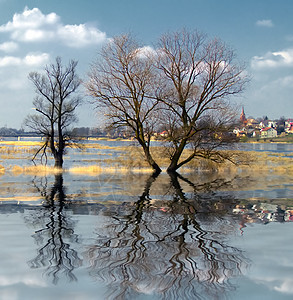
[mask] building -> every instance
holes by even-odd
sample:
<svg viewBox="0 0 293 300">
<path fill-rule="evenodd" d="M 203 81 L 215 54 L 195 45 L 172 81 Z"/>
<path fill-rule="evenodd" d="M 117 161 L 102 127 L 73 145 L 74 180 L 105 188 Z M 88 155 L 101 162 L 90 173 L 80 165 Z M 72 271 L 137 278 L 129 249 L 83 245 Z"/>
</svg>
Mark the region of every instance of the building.
<svg viewBox="0 0 293 300">
<path fill-rule="evenodd" d="M 275 121 L 268 121 L 268 127 L 271 127 L 276 128 L 277 126 L 277 122 Z"/>
<path fill-rule="evenodd" d="M 251 126 L 253 128 L 259 127 L 259 122 L 256 120 L 252 118 L 248 118 L 250 119 L 247 119 L 247 126 Z"/>
<path fill-rule="evenodd" d="M 261 138 L 272 138 L 277 137 L 277 130 L 273 129 L 275 128 L 269 127 L 264 127 L 266 128 L 262 128 L 260 132 Z"/>
<path fill-rule="evenodd" d="M 246 126 L 247 124 L 247 120 L 245 114 L 244 109 L 242 106 L 242 111 L 240 117 L 240 121 L 243 126 Z"/>
<path fill-rule="evenodd" d="M 290 120 L 285 121 L 285 132 L 288 133 L 293 133 L 293 121 L 292 119 L 288 119 Z"/>
</svg>

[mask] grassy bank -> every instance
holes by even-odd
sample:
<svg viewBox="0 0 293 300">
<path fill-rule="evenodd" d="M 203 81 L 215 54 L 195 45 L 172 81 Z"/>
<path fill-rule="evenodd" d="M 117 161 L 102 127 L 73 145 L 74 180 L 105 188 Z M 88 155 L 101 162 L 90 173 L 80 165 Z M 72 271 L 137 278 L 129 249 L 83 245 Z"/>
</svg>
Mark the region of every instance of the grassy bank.
<svg viewBox="0 0 293 300">
<path fill-rule="evenodd" d="M 65 156 L 65 171 L 74 174 L 78 174 L 95 175 L 103 173 L 125 173 L 130 172 L 151 173 L 152 171 L 145 159 L 141 149 L 135 146 L 119 147 L 113 147 L 100 144 L 96 143 L 83 144 L 81 150 L 73 149 L 71 154 Z M 179 172 L 217 172 L 248 173 L 246 174 L 257 173 L 261 174 L 266 172 L 287 173 L 293 174 L 293 161 L 291 157 L 293 154 L 279 154 L 260 152 L 256 152 L 234 151 L 221 151 L 226 155 L 233 157 L 237 164 L 226 161 L 222 163 L 216 163 L 205 159 L 199 158 L 194 159 L 179 170 Z M 12 142 L 1 142 L 0 145 L 0 175 L 9 172 L 14 175 L 25 174 L 34 174 L 38 175 L 51 174 L 61 171 L 52 167 L 39 166 L 33 166 L 30 161 L 36 149 L 40 144 L 39 142 L 17 141 Z M 152 147 L 152 155 L 164 171 L 169 166 L 169 160 L 165 147 Z M 66 160 L 70 155 L 74 155 L 75 151 L 81 154 L 80 165 L 76 161 L 74 166 L 69 166 Z M 185 149 L 182 159 L 190 155 L 190 151 Z M 24 160 L 24 166 L 17 163 L 17 160 Z M 6 167 L 1 164 L 5 159 Z M 90 154 L 95 158 L 88 159 Z M 11 159 L 11 163 L 7 168 L 7 164 Z"/>
<path fill-rule="evenodd" d="M 290 135 L 283 136 L 279 136 L 275 138 L 269 138 L 251 137 L 252 138 L 245 137 L 241 137 L 240 142 L 253 143 L 293 143 L 293 134 L 288 134 Z"/>
</svg>

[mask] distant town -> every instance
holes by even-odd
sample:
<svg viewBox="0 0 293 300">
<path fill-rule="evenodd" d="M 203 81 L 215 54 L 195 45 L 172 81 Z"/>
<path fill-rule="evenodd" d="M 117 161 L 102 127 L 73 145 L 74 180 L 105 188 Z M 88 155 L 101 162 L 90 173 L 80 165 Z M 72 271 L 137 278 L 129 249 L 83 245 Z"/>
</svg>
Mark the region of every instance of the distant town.
<svg viewBox="0 0 293 300">
<path fill-rule="evenodd" d="M 270 140 L 278 138 L 278 140 L 290 137 L 291 134 L 293 139 L 293 119 L 286 119 L 285 117 L 281 117 L 278 119 L 272 120 L 265 116 L 260 118 L 246 117 L 244 110 L 244 108 L 242 108 L 238 123 L 232 132 L 243 142 L 251 140 L 261 141 Z M 105 128 L 76 127 L 72 131 L 72 135 L 83 138 L 96 138 L 100 137 L 117 138 L 131 138 L 131 133 L 128 133 L 124 130 Z M 26 131 L 23 129 L 17 129 L 5 127 L 0 128 L 0 139 L 3 137 L 12 137 L 39 136 L 34 132 Z M 164 137 L 168 134 L 165 130 L 154 133 L 154 138 Z"/>
<path fill-rule="evenodd" d="M 243 107 L 240 115 L 239 126 L 235 127 L 233 133 L 238 137 L 244 141 L 250 138 L 253 138 L 257 140 L 262 139 L 273 139 L 278 137 L 280 138 L 284 138 L 289 135 L 293 133 L 293 119 L 286 119 L 285 117 L 281 117 L 276 120 L 271 120 L 266 116 L 259 118 L 255 119 L 251 117 L 247 118 L 244 111 Z"/>
</svg>

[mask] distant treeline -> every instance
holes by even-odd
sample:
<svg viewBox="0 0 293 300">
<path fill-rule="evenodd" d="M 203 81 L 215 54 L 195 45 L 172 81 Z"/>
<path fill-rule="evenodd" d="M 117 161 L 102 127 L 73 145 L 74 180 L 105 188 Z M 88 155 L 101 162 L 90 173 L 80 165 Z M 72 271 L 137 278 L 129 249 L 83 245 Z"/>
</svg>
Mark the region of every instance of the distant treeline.
<svg viewBox="0 0 293 300">
<path fill-rule="evenodd" d="M 124 133 L 123 133 L 118 130 L 95 128 L 85 127 L 77 127 L 72 129 L 71 134 L 74 137 L 122 137 L 126 134 Z M 39 136 L 39 134 L 35 132 L 31 131 L 25 131 L 23 128 L 19 129 L 3 127 L 1 128 L 0 129 L 0 137 L 31 136 Z"/>
<path fill-rule="evenodd" d="M 24 131 L 23 129 L 17 129 L 11 128 L 4 127 L 0 128 L 0 136 L 4 137 L 5 135 L 5 137 L 10 136 L 20 136 L 29 135 L 29 133 Z M 32 135 L 34 135 L 33 132 Z"/>
</svg>

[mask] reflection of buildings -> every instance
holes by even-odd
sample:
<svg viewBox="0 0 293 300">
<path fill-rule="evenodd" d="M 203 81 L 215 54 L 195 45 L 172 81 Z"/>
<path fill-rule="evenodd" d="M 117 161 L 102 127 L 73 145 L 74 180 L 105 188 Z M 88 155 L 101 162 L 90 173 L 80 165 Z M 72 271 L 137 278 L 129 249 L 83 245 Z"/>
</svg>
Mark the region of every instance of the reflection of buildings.
<svg viewBox="0 0 293 300">
<path fill-rule="evenodd" d="M 233 213 L 241 216 L 243 223 L 259 223 L 266 224 L 270 222 L 284 222 L 293 221 L 293 210 L 285 207 L 280 207 L 282 206 L 266 203 L 257 203 L 259 204 L 238 205 L 233 209 Z"/>
<path fill-rule="evenodd" d="M 228 215 L 231 209 L 230 213 L 238 215 L 246 216 L 251 223 L 260 222 L 258 223 L 277 222 L 282 222 L 293 221 L 293 209 L 278 205 L 263 203 L 253 204 L 254 202 L 243 205 L 236 204 L 232 205 L 225 205 L 225 210 Z M 98 215 L 106 210 L 119 211 L 123 209 L 118 204 L 108 205 L 104 205 L 100 203 L 93 203 L 89 204 L 85 202 L 83 203 L 66 203 L 64 209 L 73 215 Z M 2 203 L 0 206 L 0 214 L 10 213 L 23 213 L 26 211 L 39 210 L 43 207 L 40 205 L 31 205 L 11 203 Z M 166 213 L 171 209 L 165 206 L 160 206 L 164 203 L 154 203 L 151 209 Z M 215 210 L 223 210 L 223 203 L 219 202 L 213 205 Z M 211 207 L 201 207 L 201 213 L 207 212 Z M 123 203 L 123 207 L 130 207 L 131 203 Z"/>
</svg>

